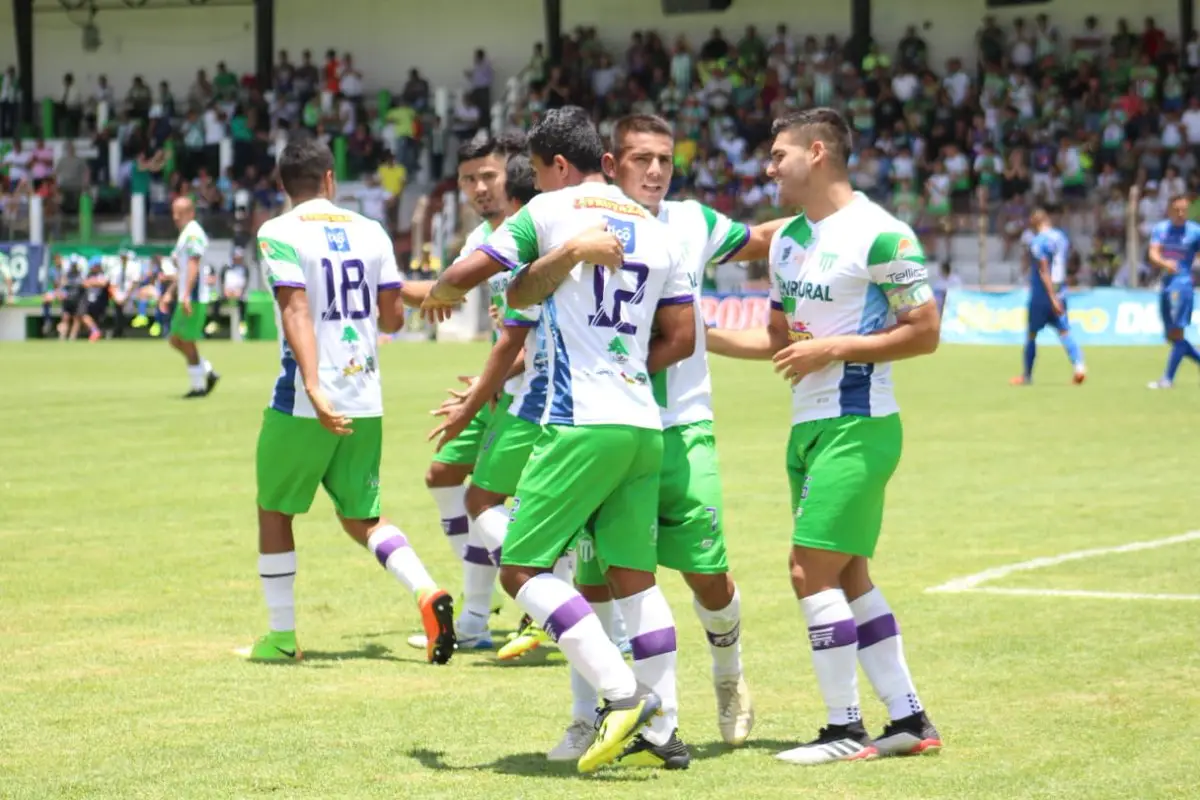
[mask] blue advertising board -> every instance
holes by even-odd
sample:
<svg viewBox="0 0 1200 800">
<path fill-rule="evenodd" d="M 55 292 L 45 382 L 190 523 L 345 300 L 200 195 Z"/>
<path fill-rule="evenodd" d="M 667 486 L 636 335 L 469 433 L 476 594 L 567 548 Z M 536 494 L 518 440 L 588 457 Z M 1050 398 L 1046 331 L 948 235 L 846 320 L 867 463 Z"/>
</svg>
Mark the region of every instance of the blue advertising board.
<svg viewBox="0 0 1200 800">
<path fill-rule="evenodd" d="M 35 296 L 41 293 L 42 274 L 45 258 L 45 246 L 18 242 L 0 243 L 0 277 L 7 275 L 12 281 L 16 296 Z"/>
</svg>

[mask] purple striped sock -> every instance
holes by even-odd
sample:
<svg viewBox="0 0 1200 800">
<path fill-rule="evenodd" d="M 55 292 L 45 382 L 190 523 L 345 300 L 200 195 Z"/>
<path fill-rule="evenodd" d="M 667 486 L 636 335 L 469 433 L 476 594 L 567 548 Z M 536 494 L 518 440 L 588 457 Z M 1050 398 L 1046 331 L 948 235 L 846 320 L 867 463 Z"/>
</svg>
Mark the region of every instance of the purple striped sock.
<svg viewBox="0 0 1200 800">
<path fill-rule="evenodd" d="M 875 618 L 867 622 L 857 626 L 858 649 L 864 649 L 899 634 L 898 625 L 893 615 L 889 613 Z"/>
<path fill-rule="evenodd" d="M 401 535 L 395 535 L 383 541 L 378 544 L 375 550 L 375 555 L 380 564 L 386 569 L 388 558 L 399 548 L 410 546 L 405 536 Z"/>
<path fill-rule="evenodd" d="M 467 516 L 465 515 L 447 519 L 444 517 L 441 521 L 445 535 L 456 535 L 467 534 L 469 530 L 469 524 Z"/>
<path fill-rule="evenodd" d="M 578 595 L 561 605 L 550 614 L 543 625 L 545 632 L 556 642 L 567 632 L 587 616 L 594 613 L 584 596 Z"/>
<path fill-rule="evenodd" d="M 670 627 L 652 631 L 632 637 L 630 641 L 633 659 L 637 661 L 676 651 L 676 631 L 675 627 Z"/>
<path fill-rule="evenodd" d="M 501 565 L 502 548 L 496 548 L 490 552 L 490 559 L 493 566 L 500 567 Z"/>
<path fill-rule="evenodd" d="M 488 552 L 485 548 L 469 545 L 466 548 L 463 560 L 469 563 L 485 566 L 493 566 Z"/>
<path fill-rule="evenodd" d="M 852 617 L 829 624 L 810 626 L 808 630 L 811 647 L 815 651 L 841 647 L 858 644 L 857 627 Z"/>
</svg>

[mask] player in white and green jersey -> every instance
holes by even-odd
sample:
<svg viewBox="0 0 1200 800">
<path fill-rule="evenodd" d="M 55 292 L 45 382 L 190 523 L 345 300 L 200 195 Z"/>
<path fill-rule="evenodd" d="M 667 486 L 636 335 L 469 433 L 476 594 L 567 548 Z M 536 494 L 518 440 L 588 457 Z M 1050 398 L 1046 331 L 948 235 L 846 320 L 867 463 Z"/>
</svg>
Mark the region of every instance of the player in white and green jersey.
<svg viewBox="0 0 1200 800">
<path fill-rule="evenodd" d="M 462 258 L 476 250 L 505 218 L 508 212 L 505 190 L 505 167 L 508 157 L 523 150 L 525 140 L 518 134 L 511 134 L 500 138 L 466 142 L 458 151 L 458 185 L 473 209 L 484 220 L 467 237 L 458 257 Z M 442 528 L 457 558 L 465 558 L 470 525 L 465 502 L 466 482 L 474 468 L 491 414 L 490 407 L 484 407 L 461 433 L 435 454 L 426 473 L 425 482 L 439 510 Z"/>
<path fill-rule="evenodd" d="M 530 384 L 533 401 L 523 404 L 517 415 L 544 427 L 519 482 L 502 558 L 501 585 L 555 639 L 570 662 L 603 697 L 596 740 L 578 761 L 579 770 L 589 772 L 616 759 L 648 721 L 644 736 L 660 748 L 678 740 L 675 734 L 675 628 L 670 609 L 655 582 L 658 486 L 662 455 L 661 417 L 648 376 L 691 354 L 695 345 L 694 298 L 683 255 L 666 227 L 618 189 L 606 184 L 600 169 L 604 146 L 587 113 L 579 107 L 550 110 L 528 134 L 531 158 L 542 193 L 503 225 L 478 251 L 446 271 L 430 296 L 430 310 L 451 305 L 466 291 L 500 269 L 534 261 L 515 275 L 508 289 L 509 304 L 518 309 L 542 302 L 535 372 Z M 628 627 L 634 659 L 631 670 L 586 599 L 549 570 L 585 525 L 591 536 L 579 543 L 593 546 Z M 580 263 L 569 243 L 585 232 L 609 244 L 606 258 Z"/>
<path fill-rule="evenodd" d="M 180 232 L 172 256 L 177 269 L 175 291 L 175 308 L 171 320 L 169 341 L 172 347 L 180 352 L 186 360 L 191 387 L 185 398 L 203 397 L 212 391 L 220 378 L 209 362 L 201 358 L 196 342 L 203 340 L 209 289 L 203 278 L 203 258 L 208 246 L 208 236 L 195 218 L 195 209 L 191 198 L 184 196 L 176 199 L 171 206 L 173 219 Z"/>
<path fill-rule="evenodd" d="M 401 530 L 380 515 L 380 472 L 382 444 L 382 397 L 377 349 L 378 331 L 393 332 L 403 325 L 403 289 L 390 238 L 378 223 L 334 205 L 333 158 L 327 146 L 314 137 L 292 137 L 278 163 L 279 179 L 294 208 L 259 228 L 259 255 L 275 297 L 282 367 L 263 419 L 257 446 L 257 501 L 259 512 L 259 571 L 270 616 L 270 632 L 255 643 L 249 656 L 256 661 L 292 662 L 302 657 L 295 636 L 294 587 L 296 563 L 292 518 L 308 511 L 319 487 L 324 486 L 346 533 L 370 550 L 379 563 L 415 595 L 426 632 L 428 661 L 445 664 L 455 651 L 452 598 L 434 583 Z"/>
<path fill-rule="evenodd" d="M 779 183 L 781 204 L 802 206 L 805 213 L 788 221 L 771 242 L 772 313 L 766 330 L 708 332 L 708 348 L 715 353 L 742 358 L 769 359 L 793 387 L 792 429 L 787 449 L 792 524 L 791 577 L 807 623 L 814 667 L 830 720 L 814 741 L 778 754 L 779 759 L 802 765 L 937 750 L 942 740 L 924 712 L 907 667 L 895 618 L 867 571 L 881 528 L 885 488 L 900 459 L 902 433 L 889 362 L 934 352 L 938 344 L 939 315 L 927 277 L 922 247 L 909 227 L 850 187 L 847 170 L 851 133 L 845 119 L 836 111 L 820 108 L 788 115 L 775 122 L 768 175 Z M 859 707 L 856 659 L 889 711 L 890 721 L 879 738 L 872 740 L 864 728 Z"/>
</svg>

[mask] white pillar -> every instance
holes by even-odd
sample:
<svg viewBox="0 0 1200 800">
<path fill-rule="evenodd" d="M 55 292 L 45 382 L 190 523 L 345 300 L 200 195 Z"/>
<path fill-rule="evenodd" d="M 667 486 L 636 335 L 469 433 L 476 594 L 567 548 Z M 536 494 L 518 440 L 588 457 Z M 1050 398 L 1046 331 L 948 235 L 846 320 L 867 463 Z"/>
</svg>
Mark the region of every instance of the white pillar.
<svg viewBox="0 0 1200 800">
<path fill-rule="evenodd" d="M 109 141 L 108 148 L 109 182 L 111 186 L 118 186 L 120 182 L 121 154 L 121 147 L 118 140 L 114 139 Z"/>
<path fill-rule="evenodd" d="M 227 136 L 222 139 L 219 145 L 219 174 L 212 176 L 214 180 L 225 174 L 228 169 L 232 167 L 234 162 L 233 143 L 232 139 Z"/>
<path fill-rule="evenodd" d="M 131 196 L 131 212 L 130 216 L 131 238 L 134 245 L 138 246 L 146 244 L 146 226 L 147 198 L 145 194 L 135 193 Z"/>
<path fill-rule="evenodd" d="M 451 106 L 449 90 L 445 87 L 439 87 L 434 90 L 433 99 L 433 105 L 435 114 L 442 119 L 443 123 L 446 127 L 450 127 L 451 122 L 450 117 Z"/>
<path fill-rule="evenodd" d="M 30 243 L 37 245 L 43 244 L 45 240 L 44 231 L 44 200 L 40 195 L 35 194 L 30 197 L 29 214 L 29 223 Z"/>
<path fill-rule="evenodd" d="M 274 155 L 277 164 L 278 163 L 288 142 L 287 132 L 281 128 L 277 134 L 275 142 L 275 151 Z"/>
<path fill-rule="evenodd" d="M 97 119 L 96 121 L 97 129 L 101 130 L 107 126 L 110 115 L 110 110 L 109 103 L 105 100 L 97 104 Z"/>
</svg>

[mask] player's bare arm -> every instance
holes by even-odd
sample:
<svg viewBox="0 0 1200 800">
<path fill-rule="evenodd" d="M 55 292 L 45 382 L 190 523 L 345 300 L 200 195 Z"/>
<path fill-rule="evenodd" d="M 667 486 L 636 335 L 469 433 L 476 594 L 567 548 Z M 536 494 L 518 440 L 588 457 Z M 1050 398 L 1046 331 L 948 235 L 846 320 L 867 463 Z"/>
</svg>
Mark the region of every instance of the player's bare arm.
<svg viewBox="0 0 1200 800">
<path fill-rule="evenodd" d="M 706 332 L 706 344 L 708 351 L 727 357 L 748 360 L 768 360 L 788 345 L 788 325 L 786 315 L 780 310 L 772 309 L 767 327 L 742 330 L 730 330 L 710 328 Z"/>
<path fill-rule="evenodd" d="M 655 374 L 678 362 L 685 360 L 695 352 L 696 343 L 695 320 L 695 302 L 687 302 L 662 306 L 657 309 L 655 316 L 655 326 L 659 332 L 651 339 L 647 360 L 647 371 L 651 374 Z"/>
<path fill-rule="evenodd" d="M 336 435 L 347 435 L 351 433 L 350 422 L 346 417 L 335 410 L 320 388 L 318 353 L 314 328 L 305 289 L 298 287 L 280 287 L 276 290 L 284 336 L 296 362 L 306 392 L 321 424 Z"/>
<path fill-rule="evenodd" d="M 514 365 L 523 352 L 523 347 L 528 331 L 523 327 L 506 327 L 501 330 L 498 338 L 489 355 L 482 373 L 472 384 L 459 403 L 447 403 L 431 413 L 446 418 L 429 434 L 428 439 L 438 438 L 437 450 L 459 435 L 482 408 L 496 397 L 513 371 Z"/>
<path fill-rule="evenodd" d="M 405 306 L 413 308 L 419 308 L 430 293 L 434 285 L 435 281 L 406 281 L 399 290 Z"/>
<path fill-rule="evenodd" d="M 507 269 L 506 265 L 492 257 L 484 248 L 478 248 L 473 252 L 446 268 L 439 277 L 430 290 L 426 302 L 431 302 L 441 305 L 456 305 L 470 291 L 493 276 Z"/>
<path fill-rule="evenodd" d="M 833 362 L 875 363 L 895 361 L 933 353 L 938 346 L 940 335 L 940 313 L 926 283 L 922 282 L 894 290 L 890 298 L 896 318 L 895 324 L 870 334 L 839 336 L 799 341 L 789 345 L 774 355 L 775 371 L 794 384 L 806 375 L 819 370 Z"/>
<path fill-rule="evenodd" d="M 1175 274 L 1179 271 L 1177 264 L 1162 257 L 1162 249 L 1160 244 L 1156 243 L 1152 243 L 1149 248 L 1148 259 L 1153 266 L 1169 274 Z"/>
<path fill-rule="evenodd" d="M 538 259 L 515 275 L 508 285 L 507 300 L 509 307 L 520 309 L 539 304 L 552 294 L 579 263 L 591 263 L 613 270 L 619 269 L 623 261 L 624 252 L 621 242 L 602 225 L 588 229 Z"/>
<path fill-rule="evenodd" d="M 405 301 L 403 288 L 390 288 L 386 289 L 380 288 L 378 292 L 378 325 L 380 332 L 388 334 L 395 333 L 403 327 L 405 319 Z"/>
<path fill-rule="evenodd" d="M 729 262 L 741 262 L 763 260 L 768 258 L 771 241 L 775 233 L 792 218 L 786 217 L 777 220 L 773 220 L 750 227 L 750 233 L 749 238 L 743 247 L 729 257 Z"/>
</svg>

